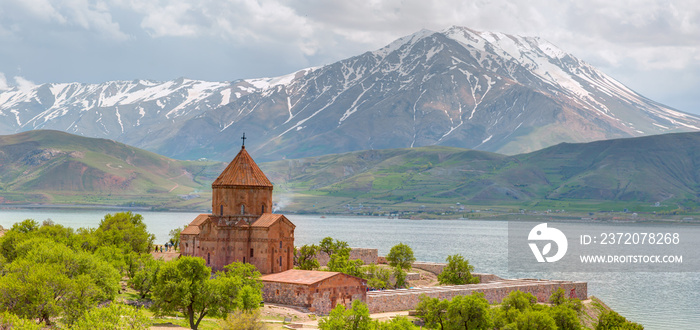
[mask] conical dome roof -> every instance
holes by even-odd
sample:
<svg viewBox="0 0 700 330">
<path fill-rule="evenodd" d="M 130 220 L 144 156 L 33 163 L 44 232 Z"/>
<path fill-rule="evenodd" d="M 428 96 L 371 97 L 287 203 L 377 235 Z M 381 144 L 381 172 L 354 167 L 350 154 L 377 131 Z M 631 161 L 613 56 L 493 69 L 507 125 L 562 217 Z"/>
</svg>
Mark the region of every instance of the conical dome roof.
<svg viewBox="0 0 700 330">
<path fill-rule="evenodd" d="M 272 183 L 269 180 L 247 152 L 243 146 L 241 150 L 226 168 L 213 183 L 211 187 L 222 186 L 252 186 L 273 187 Z"/>
</svg>

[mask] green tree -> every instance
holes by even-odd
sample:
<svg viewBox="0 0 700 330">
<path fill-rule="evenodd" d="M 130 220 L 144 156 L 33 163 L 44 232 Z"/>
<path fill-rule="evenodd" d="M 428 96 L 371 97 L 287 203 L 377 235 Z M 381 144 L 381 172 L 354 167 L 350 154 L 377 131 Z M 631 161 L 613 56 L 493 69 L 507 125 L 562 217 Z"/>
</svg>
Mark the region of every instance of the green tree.
<svg viewBox="0 0 700 330">
<path fill-rule="evenodd" d="M 207 315 L 222 317 L 242 306 L 250 306 L 252 295 L 247 288 L 248 293 L 243 295 L 245 299 L 244 303 L 240 301 L 239 293 L 246 284 L 255 282 L 254 275 L 248 266 L 242 265 L 226 266 L 226 272 L 218 272 L 211 279 L 211 269 L 206 266 L 203 258 L 184 256 L 176 260 L 165 263 L 158 272 L 151 296 L 154 302 L 152 308 L 157 315 L 180 311 L 187 317 L 192 329 L 197 329 L 202 319 Z M 252 288 L 259 291 L 260 283 Z M 247 278 L 240 274 L 253 274 Z"/>
<path fill-rule="evenodd" d="M 545 312 L 541 311 L 528 310 L 528 311 L 521 313 L 518 317 L 516 321 L 517 327 L 518 330 L 556 330 L 557 328 L 554 319 Z"/>
<path fill-rule="evenodd" d="M 393 273 L 395 281 L 394 286 L 396 288 L 403 288 L 407 286 L 407 284 L 406 280 L 407 274 L 402 268 L 398 267 L 394 267 L 393 269 Z"/>
<path fill-rule="evenodd" d="M 425 323 L 427 328 L 436 329 L 447 329 L 448 323 L 447 311 L 449 306 L 449 301 L 436 298 L 431 298 L 425 295 L 422 295 L 416 309 L 417 314 Z"/>
<path fill-rule="evenodd" d="M 369 330 L 374 328 L 374 321 L 370 318 L 369 311 L 366 304 L 359 300 L 353 300 L 351 309 L 347 310 L 342 304 L 338 304 L 330 313 L 327 317 L 319 321 L 319 329 L 326 330 Z"/>
<path fill-rule="evenodd" d="M 53 242 L 45 238 L 36 237 L 21 243 L 16 249 L 17 259 L 5 267 L 5 275 L 0 278 L 0 304 L 7 310 L 23 318 L 37 319 L 49 325 L 53 317 L 62 316 L 62 322 L 69 325 L 89 309 L 94 307 L 99 302 L 113 299 L 119 288 L 120 275 L 110 264 L 82 250 L 77 252 L 62 244 Z"/>
<path fill-rule="evenodd" d="M 319 243 L 319 250 L 328 254 L 329 258 L 334 254 L 343 252 L 344 251 L 350 252 L 350 248 L 347 242 L 343 241 L 335 240 L 335 241 L 330 237 L 326 237 Z"/>
<path fill-rule="evenodd" d="M 478 292 L 467 296 L 456 296 L 451 300 L 447 309 L 447 315 L 452 329 L 490 329 L 492 325 L 489 302 L 484 297 L 483 293 Z"/>
<path fill-rule="evenodd" d="M 138 292 L 141 299 L 145 299 L 147 295 L 151 293 L 155 284 L 159 270 L 160 270 L 164 263 L 162 260 L 155 260 L 150 254 L 146 254 L 147 258 L 142 259 L 143 261 L 140 267 L 135 271 L 133 276 L 128 280 L 128 284 Z"/>
<path fill-rule="evenodd" d="M 581 329 L 580 320 L 576 312 L 571 308 L 563 304 L 556 306 L 552 307 L 548 310 L 550 315 L 556 323 L 557 329 L 562 330 L 577 330 Z"/>
<path fill-rule="evenodd" d="M 364 278 L 368 280 L 367 284 L 369 288 L 378 289 L 384 289 L 388 288 L 390 284 L 391 272 L 389 269 L 381 267 L 375 264 L 371 264 L 366 266 L 362 267 L 361 272 Z"/>
<path fill-rule="evenodd" d="M 457 254 L 458 255 L 451 255 L 447 257 L 447 264 L 438 276 L 439 284 L 448 284 L 457 285 L 479 283 L 479 278 L 470 276 L 472 271 L 473 271 L 474 267 L 470 265 L 468 260 L 464 259 L 461 255 Z"/>
<path fill-rule="evenodd" d="M 123 274 L 126 268 L 125 256 L 122 250 L 115 246 L 112 245 L 108 246 L 101 246 L 95 250 L 94 255 L 107 262 L 113 266 L 120 274 Z"/>
<path fill-rule="evenodd" d="M 155 237 L 153 234 L 148 233 L 145 223 L 143 221 L 143 217 L 139 214 L 133 214 L 131 211 L 112 214 L 107 214 L 101 221 L 99 226 L 95 232 L 98 242 L 101 246 L 108 245 L 113 245 L 119 247 L 126 253 L 133 251 L 137 253 L 146 253 L 151 251 Z"/>
<path fill-rule="evenodd" d="M 22 242 L 34 236 L 38 232 L 39 226 L 35 220 L 31 219 L 27 219 L 25 220 L 14 224 L 0 239 L 0 252 L 6 261 L 7 262 L 12 262 L 16 257 L 16 247 Z"/>
<path fill-rule="evenodd" d="M 503 299 L 501 303 L 501 308 L 503 312 L 503 316 L 505 317 L 505 323 L 510 323 L 515 322 L 518 317 L 525 312 L 531 310 L 537 301 L 536 297 L 531 294 L 517 290 L 515 291 L 511 291 L 508 296 Z"/>
<path fill-rule="evenodd" d="M 315 255 L 319 252 L 319 246 L 313 245 L 302 245 L 299 249 L 295 251 L 295 258 L 294 262 L 298 269 L 305 270 L 312 270 L 319 269 L 320 265 Z"/>
<path fill-rule="evenodd" d="M 149 329 L 151 325 L 151 321 L 148 315 L 143 311 L 130 306 L 116 303 L 111 303 L 108 307 L 95 308 L 86 313 L 73 324 L 71 325 L 70 329 L 79 330 L 110 329 L 123 329 L 142 330 Z"/>
<path fill-rule="evenodd" d="M 416 260 L 413 253 L 412 249 L 408 245 L 400 243 L 391 248 L 390 252 L 386 257 L 386 259 L 392 267 L 398 267 L 405 270 L 410 270 L 412 263 Z"/>
<path fill-rule="evenodd" d="M 263 286 L 262 282 L 258 279 L 261 277 L 261 274 L 253 264 L 238 262 L 234 262 L 224 267 L 224 273 L 217 273 L 218 276 L 223 276 L 231 278 L 236 278 L 241 281 L 241 286 L 249 286 L 258 290 L 261 290 Z"/>
<path fill-rule="evenodd" d="M 362 260 L 349 260 L 349 249 L 345 249 L 331 255 L 330 259 L 327 265 L 328 271 L 341 272 L 349 275 L 358 277 L 362 277 L 362 267 L 363 263 Z"/>
<path fill-rule="evenodd" d="M 183 229 L 187 227 L 187 225 L 186 225 L 182 228 L 177 228 L 170 230 L 169 234 L 170 236 L 170 243 L 174 245 L 172 246 L 177 250 L 179 249 L 180 239 L 180 233 L 181 233 Z"/>
<path fill-rule="evenodd" d="M 549 302 L 554 306 L 558 306 L 563 304 L 567 302 L 568 300 L 566 297 L 564 289 L 562 287 L 558 287 L 556 291 L 552 293 L 549 299 Z"/>
<path fill-rule="evenodd" d="M 629 321 L 625 318 L 616 312 L 608 310 L 602 313 L 599 317 L 595 330 L 643 330 L 643 326 L 639 324 Z"/>
</svg>

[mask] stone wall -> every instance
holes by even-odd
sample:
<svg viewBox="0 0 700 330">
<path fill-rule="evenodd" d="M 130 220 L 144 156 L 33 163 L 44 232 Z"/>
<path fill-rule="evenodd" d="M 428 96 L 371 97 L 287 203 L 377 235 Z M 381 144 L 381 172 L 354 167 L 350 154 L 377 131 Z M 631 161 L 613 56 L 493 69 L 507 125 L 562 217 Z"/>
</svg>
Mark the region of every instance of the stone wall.
<svg viewBox="0 0 700 330">
<path fill-rule="evenodd" d="M 378 254 L 378 249 L 360 248 L 351 248 L 350 255 L 350 260 L 362 260 L 365 265 L 372 264 L 372 263 L 377 264 Z M 315 256 L 319 262 L 320 266 L 326 266 L 330 258 L 325 252 L 320 252 Z"/>
<path fill-rule="evenodd" d="M 415 262 L 412 264 L 412 268 L 415 268 L 424 270 L 432 273 L 436 275 L 439 275 L 447 264 L 445 263 L 422 262 L 421 262 Z"/>
<path fill-rule="evenodd" d="M 432 273 L 436 275 L 439 275 L 447 264 L 445 263 L 421 262 L 415 262 L 412 264 L 412 268 L 421 269 Z M 480 279 L 480 283 L 486 283 L 503 280 L 501 278 L 493 274 L 481 273 L 472 273 L 471 275 Z"/>
<path fill-rule="evenodd" d="M 423 294 L 431 298 L 450 299 L 459 295 L 468 295 L 474 292 L 482 292 L 490 303 L 499 303 L 512 291 L 518 290 L 531 293 L 541 302 L 546 302 L 554 291 L 561 286 L 567 294 L 582 300 L 587 298 L 587 282 L 579 282 L 537 280 L 503 280 L 494 282 L 466 285 L 434 287 L 367 292 L 367 302 L 370 313 L 376 313 L 409 310 L 414 309 Z"/>
</svg>

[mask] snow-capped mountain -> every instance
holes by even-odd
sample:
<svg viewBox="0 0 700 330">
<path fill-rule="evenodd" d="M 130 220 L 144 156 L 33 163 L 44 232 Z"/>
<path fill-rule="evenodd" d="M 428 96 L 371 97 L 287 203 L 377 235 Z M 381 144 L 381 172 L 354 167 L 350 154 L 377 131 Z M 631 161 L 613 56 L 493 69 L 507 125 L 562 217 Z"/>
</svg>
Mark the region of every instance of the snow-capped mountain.
<svg viewBox="0 0 700 330">
<path fill-rule="evenodd" d="M 0 93 L 0 134 L 40 128 L 56 129 L 88 136 L 110 138 L 177 158 L 209 158 L 229 160 L 239 147 L 241 133 L 245 131 L 249 150 L 260 160 L 302 157 L 364 149 L 409 147 L 439 144 L 512 154 L 534 150 L 562 142 L 578 142 L 700 129 L 700 117 L 677 111 L 643 97 L 590 65 L 563 51 L 545 40 L 453 27 L 441 32 L 423 30 L 394 42 L 383 48 L 321 67 L 302 70 L 283 77 L 222 82 L 207 82 L 181 79 L 163 83 L 145 81 L 113 82 L 96 85 L 74 84 L 51 84 L 13 89 Z"/>
</svg>

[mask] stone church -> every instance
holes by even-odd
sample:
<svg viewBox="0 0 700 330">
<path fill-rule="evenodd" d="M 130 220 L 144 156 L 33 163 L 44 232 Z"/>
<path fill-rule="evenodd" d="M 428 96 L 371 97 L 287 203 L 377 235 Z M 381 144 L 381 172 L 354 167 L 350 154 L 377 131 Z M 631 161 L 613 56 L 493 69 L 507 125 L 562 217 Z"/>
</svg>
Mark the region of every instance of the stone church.
<svg viewBox="0 0 700 330">
<path fill-rule="evenodd" d="M 182 255 L 202 257 L 213 270 L 222 270 L 224 266 L 236 261 L 255 265 L 262 274 L 268 274 L 282 272 L 293 268 L 294 244 L 294 233 L 295 225 L 283 215 L 272 213 L 272 197 L 273 185 L 249 155 L 243 144 L 239 153 L 213 183 L 212 214 L 199 214 L 181 233 L 180 250 Z"/>
</svg>

